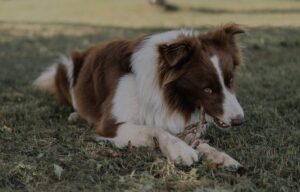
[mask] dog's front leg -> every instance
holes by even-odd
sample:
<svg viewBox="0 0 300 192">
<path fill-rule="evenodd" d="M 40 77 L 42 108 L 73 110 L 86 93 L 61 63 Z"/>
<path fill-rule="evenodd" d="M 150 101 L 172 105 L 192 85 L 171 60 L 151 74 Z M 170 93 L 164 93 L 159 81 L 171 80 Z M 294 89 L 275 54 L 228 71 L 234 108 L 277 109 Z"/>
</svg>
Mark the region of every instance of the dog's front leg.
<svg viewBox="0 0 300 192">
<path fill-rule="evenodd" d="M 147 127 L 143 125 L 138 125 L 131 123 L 127 122 L 122 124 L 118 126 L 115 137 L 108 139 L 111 141 L 118 147 L 123 147 L 127 146 L 130 140 L 131 145 L 137 147 L 142 146 L 146 146 L 155 147 L 154 137 L 158 140 L 159 146 L 163 154 L 170 160 L 184 163 L 186 165 L 191 165 L 194 161 L 198 161 L 198 152 L 190 146 L 188 145 L 180 139 L 170 134 L 166 131 L 162 129 L 158 128 L 153 128 Z"/>
<path fill-rule="evenodd" d="M 231 167 L 237 169 L 241 167 L 242 167 L 242 165 L 227 154 L 219 151 L 213 147 L 212 147 L 206 143 L 200 143 L 196 148 L 197 151 L 204 155 L 206 159 L 205 159 L 209 166 L 215 167 L 218 168 L 227 167 Z"/>
</svg>

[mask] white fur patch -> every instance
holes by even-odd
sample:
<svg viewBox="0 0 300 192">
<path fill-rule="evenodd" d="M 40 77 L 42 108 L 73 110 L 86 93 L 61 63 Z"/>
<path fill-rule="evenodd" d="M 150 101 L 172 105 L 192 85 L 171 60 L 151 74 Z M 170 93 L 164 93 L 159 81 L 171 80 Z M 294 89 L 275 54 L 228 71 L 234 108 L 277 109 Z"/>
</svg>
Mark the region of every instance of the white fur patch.
<svg viewBox="0 0 300 192">
<path fill-rule="evenodd" d="M 61 55 L 59 59 L 58 63 L 60 63 L 64 65 L 67 72 L 67 75 L 68 81 L 71 87 L 72 85 L 73 87 L 73 69 L 74 67 L 73 62 L 71 58 L 65 55 Z"/>
<path fill-rule="evenodd" d="M 221 120 L 228 124 L 229 124 L 231 123 L 231 119 L 237 116 L 238 115 L 244 116 L 244 112 L 236 98 L 235 94 L 231 93 L 227 88 L 225 85 L 224 80 L 221 69 L 219 61 L 219 59 L 215 54 L 211 59 L 212 62 L 214 67 L 216 70 L 221 84 L 224 96 L 223 110 L 224 112 L 223 116 Z"/>
<path fill-rule="evenodd" d="M 139 104 L 139 100 L 136 87 L 136 80 L 135 76 L 131 74 L 132 75 L 126 75 L 122 77 L 119 81 L 113 100 L 113 104 L 111 112 L 111 114 L 117 121 L 118 122 L 130 122 L 138 124 L 144 124 L 141 122 L 139 122 Z"/>
<path fill-rule="evenodd" d="M 130 123 L 125 123 L 121 125 L 120 125 L 118 129 L 117 134 L 112 140 L 116 146 L 121 147 L 127 146 L 129 141 L 130 141 L 132 145 L 137 147 L 142 146 L 154 146 L 153 138 L 155 135 L 155 129 L 146 127 L 146 126 L 141 125 L 137 125 Z"/>
<path fill-rule="evenodd" d="M 51 66 L 45 71 L 33 82 L 33 86 L 37 87 L 39 89 L 53 93 L 55 92 L 55 76 L 57 68 L 57 64 L 54 64 Z"/>
<path fill-rule="evenodd" d="M 76 101 L 73 88 L 74 78 L 73 76 L 74 66 L 72 58 L 68 57 L 70 56 L 61 55 L 59 62 L 63 64 L 65 67 L 67 72 L 67 76 L 69 84 L 69 91 L 71 96 L 72 104 L 73 107 L 76 111 L 77 107 Z"/>
</svg>

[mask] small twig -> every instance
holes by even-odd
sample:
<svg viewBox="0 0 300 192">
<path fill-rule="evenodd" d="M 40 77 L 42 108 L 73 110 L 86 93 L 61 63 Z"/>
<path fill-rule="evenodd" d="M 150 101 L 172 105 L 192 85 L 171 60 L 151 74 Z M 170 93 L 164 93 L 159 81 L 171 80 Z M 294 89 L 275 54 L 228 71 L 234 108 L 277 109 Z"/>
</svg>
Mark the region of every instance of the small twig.
<svg viewBox="0 0 300 192">
<path fill-rule="evenodd" d="M 158 139 L 155 137 L 153 137 L 153 138 L 155 149 L 160 149 Z"/>
<path fill-rule="evenodd" d="M 188 126 L 184 128 L 183 132 L 177 134 L 177 137 L 181 138 L 179 139 L 184 139 L 187 135 L 191 133 L 195 133 L 195 127 L 197 127 L 199 123 L 200 122 L 189 125 Z"/>
<path fill-rule="evenodd" d="M 200 113 L 199 122 L 197 123 L 195 123 L 184 128 L 184 131 L 176 135 L 178 137 L 186 142 L 193 147 L 197 147 L 200 143 L 206 142 L 205 141 L 200 139 L 201 136 L 204 130 L 205 123 L 205 113 L 203 108 L 200 109 Z"/>
<path fill-rule="evenodd" d="M 117 152 L 110 149 L 102 149 L 102 150 L 98 152 L 98 154 L 105 157 L 112 158 L 121 157 L 122 155 L 122 154 Z"/>
<path fill-rule="evenodd" d="M 132 147 L 131 140 L 129 140 L 128 143 L 127 147 L 129 151 L 132 151 L 133 145 Z"/>
<path fill-rule="evenodd" d="M 191 147 L 195 148 L 201 143 L 205 143 L 208 141 L 200 139 L 204 130 L 205 123 L 205 113 L 203 107 L 200 110 L 199 122 L 186 126 L 182 132 L 177 134 L 177 137 L 181 139 L 187 143 L 187 144 L 193 146 Z M 160 149 L 159 148 L 159 143 L 156 137 L 153 137 L 155 149 L 156 148 Z"/>
<path fill-rule="evenodd" d="M 200 138 L 204 130 L 205 122 L 205 113 L 203 107 L 202 107 L 200 111 L 200 120 L 197 127 L 196 128 L 195 133 L 196 133 L 194 137 L 194 142 L 195 140 Z"/>
</svg>

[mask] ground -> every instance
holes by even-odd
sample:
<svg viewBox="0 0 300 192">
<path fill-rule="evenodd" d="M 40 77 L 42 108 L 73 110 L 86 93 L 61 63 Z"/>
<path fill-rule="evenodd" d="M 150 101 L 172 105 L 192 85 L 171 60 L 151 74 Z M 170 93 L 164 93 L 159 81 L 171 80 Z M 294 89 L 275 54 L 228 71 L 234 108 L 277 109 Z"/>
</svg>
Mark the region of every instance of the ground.
<svg viewBox="0 0 300 192">
<path fill-rule="evenodd" d="M 136 1 L 122 1 L 121 5 L 113 1 L 88 1 L 83 4 L 76 0 L 72 1 L 74 5 L 69 7 L 57 0 L 40 3 L 35 0 L 21 1 L 8 1 L 0 0 L 0 163 L 0 191 L 162 191 L 166 190 L 183 191 L 299 191 L 300 169 L 300 91 L 300 54 L 300 27 L 300 1 L 273 1 L 269 0 L 255 1 L 248 7 L 246 1 L 229 0 L 224 3 L 213 1 L 189 1 L 196 12 L 190 14 L 188 5 L 176 11 L 169 13 L 158 8 L 146 8 L 147 3 L 143 4 Z M 248 34 L 240 37 L 245 58 L 245 64 L 240 67 L 236 84 L 238 97 L 245 111 L 246 117 L 245 124 L 228 132 L 223 132 L 213 127 L 209 129 L 205 137 L 214 146 L 225 151 L 249 169 L 245 175 L 239 175 L 229 169 L 216 169 L 206 166 L 205 161 L 201 161 L 190 167 L 167 163 L 159 151 L 148 148 L 133 149 L 129 148 L 120 150 L 106 142 L 94 142 L 91 128 L 84 122 L 68 123 L 67 118 L 71 110 L 66 107 L 59 107 L 52 96 L 35 90 L 31 86 L 32 81 L 61 53 L 74 49 L 83 49 L 92 44 L 112 39 L 131 38 L 148 33 L 162 31 L 185 24 L 204 31 L 210 25 L 236 21 L 249 26 Z M 139 15 L 129 14 L 127 21 L 125 13 L 119 14 L 120 8 L 124 4 L 126 9 L 139 12 Z M 115 4 L 116 8 L 110 24 L 109 8 L 105 9 L 104 5 L 109 7 Z M 151 11 L 155 12 L 157 19 L 147 19 Z M 76 13 L 80 12 L 80 7 L 85 10 L 90 10 L 78 17 Z M 103 15 L 96 11 L 96 5 L 101 5 L 99 10 L 104 11 Z M 170 1 L 182 7 L 179 1 Z M 129 6 L 136 2 L 138 7 Z M 173 19 L 177 14 L 181 16 L 177 19 Z M 96 15 L 102 20 L 97 22 Z M 212 18 L 208 23 L 206 18 Z"/>
</svg>

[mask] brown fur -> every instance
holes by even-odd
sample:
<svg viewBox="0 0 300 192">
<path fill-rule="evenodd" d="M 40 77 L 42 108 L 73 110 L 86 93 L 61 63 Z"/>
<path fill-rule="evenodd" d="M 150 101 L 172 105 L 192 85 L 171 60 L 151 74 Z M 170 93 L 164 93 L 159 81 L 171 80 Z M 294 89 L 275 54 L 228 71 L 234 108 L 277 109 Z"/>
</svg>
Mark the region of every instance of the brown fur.
<svg viewBox="0 0 300 192">
<path fill-rule="evenodd" d="M 86 51 L 82 53 L 78 51 L 74 51 L 71 53 L 71 57 L 73 62 L 74 69 L 73 67 L 73 86 L 76 85 L 80 70 L 81 70 L 82 66 L 84 63 L 84 59 L 86 55 L 89 52 L 87 51 Z"/>
<path fill-rule="evenodd" d="M 67 76 L 67 72 L 65 67 L 63 64 L 59 63 L 57 67 L 57 69 L 55 77 L 55 81 L 56 95 L 60 103 L 66 105 L 70 105 L 72 104 L 71 97 L 69 91 L 69 87 L 70 87 Z"/>
</svg>

